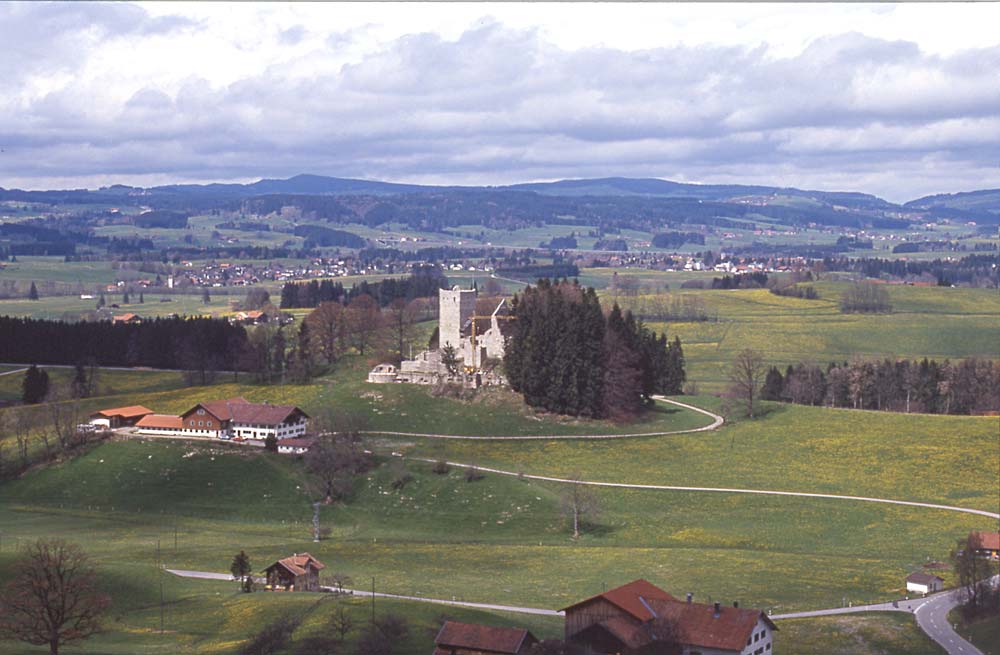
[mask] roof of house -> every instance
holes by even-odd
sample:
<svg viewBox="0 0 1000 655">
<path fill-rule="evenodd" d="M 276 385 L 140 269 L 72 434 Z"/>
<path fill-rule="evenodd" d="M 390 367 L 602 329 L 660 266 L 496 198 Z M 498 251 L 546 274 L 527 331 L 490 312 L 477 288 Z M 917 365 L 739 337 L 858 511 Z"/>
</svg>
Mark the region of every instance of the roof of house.
<svg viewBox="0 0 1000 655">
<path fill-rule="evenodd" d="M 913 582 L 913 583 L 926 585 L 931 583 L 936 580 L 936 581 L 943 582 L 942 578 L 937 576 L 921 572 L 913 572 L 906 577 L 906 582 Z"/>
<path fill-rule="evenodd" d="M 978 548 L 983 549 L 996 550 L 1000 550 L 1000 532 L 993 532 L 973 531 L 970 535 L 970 539 L 974 538 L 978 538 L 979 544 Z"/>
<path fill-rule="evenodd" d="M 153 413 L 152 410 L 140 405 L 132 406 L 100 410 L 91 414 L 92 417 L 102 416 L 110 418 L 116 416 L 124 418 L 130 418 L 139 417 Z"/>
<path fill-rule="evenodd" d="M 658 618 L 664 618 L 675 622 L 680 631 L 679 638 L 684 645 L 741 652 L 753 632 L 760 618 L 773 630 L 778 630 L 772 621 L 759 609 L 728 607 L 720 606 L 718 616 L 713 605 L 673 600 L 653 600 L 648 603 L 655 612 Z"/>
<path fill-rule="evenodd" d="M 276 566 L 281 566 L 290 572 L 294 575 L 306 574 L 310 561 L 315 569 L 320 570 L 324 569 L 325 565 L 308 553 L 297 553 L 292 556 L 281 559 L 270 566 L 268 570 Z"/>
<path fill-rule="evenodd" d="M 435 638 L 435 644 L 440 647 L 463 648 L 475 650 L 481 650 L 514 655 L 522 648 L 526 640 L 537 641 L 528 630 L 521 628 L 512 628 L 488 626 L 450 621 L 446 621 Z M 439 649 L 446 653 L 447 649 Z"/>
<path fill-rule="evenodd" d="M 643 579 L 638 579 L 629 583 L 573 604 L 561 610 L 566 611 L 591 602 L 598 599 L 603 599 L 613 604 L 640 621 L 644 621 L 654 618 L 644 600 L 677 600 L 672 595 Z"/>
<path fill-rule="evenodd" d="M 180 416 L 157 414 L 150 414 L 141 418 L 136 424 L 137 427 L 144 428 L 155 428 L 180 430 L 183 426 L 183 421 Z"/>
<path fill-rule="evenodd" d="M 137 314 L 129 312 L 121 315 L 117 315 L 113 316 L 113 322 L 127 322 L 135 320 L 140 318 Z"/>
<path fill-rule="evenodd" d="M 183 413 L 185 417 L 200 407 L 203 408 L 221 421 L 230 420 L 236 423 L 274 425 L 284 422 L 288 417 L 297 412 L 307 417 L 305 413 L 297 407 L 289 405 L 274 405 L 263 403 L 252 403 L 241 397 L 222 400 L 202 402 Z"/>
<path fill-rule="evenodd" d="M 297 438 L 288 438 L 279 440 L 277 444 L 279 448 L 286 447 L 296 448 L 297 447 L 309 448 L 315 444 L 315 439 L 311 437 L 301 437 Z"/>
</svg>

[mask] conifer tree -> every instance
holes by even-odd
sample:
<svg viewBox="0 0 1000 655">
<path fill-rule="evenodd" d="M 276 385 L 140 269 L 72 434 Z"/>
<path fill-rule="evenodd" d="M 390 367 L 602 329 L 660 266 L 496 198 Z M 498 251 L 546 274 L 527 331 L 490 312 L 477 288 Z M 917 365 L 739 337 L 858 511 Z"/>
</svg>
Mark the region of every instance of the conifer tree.
<svg viewBox="0 0 1000 655">
<path fill-rule="evenodd" d="M 28 297 L 29 300 L 35 300 L 35 301 L 39 300 L 39 294 L 36 285 L 34 281 L 31 281 Z"/>
</svg>

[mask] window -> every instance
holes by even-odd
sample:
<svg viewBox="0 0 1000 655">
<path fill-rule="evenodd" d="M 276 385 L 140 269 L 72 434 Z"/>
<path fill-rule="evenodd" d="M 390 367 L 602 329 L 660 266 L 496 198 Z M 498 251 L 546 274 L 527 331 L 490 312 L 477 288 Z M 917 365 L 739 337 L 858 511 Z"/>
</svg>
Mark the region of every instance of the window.
<svg viewBox="0 0 1000 655">
<path fill-rule="evenodd" d="M 196 414 L 203 415 L 205 414 L 205 410 L 203 409 L 198 409 Z"/>
<path fill-rule="evenodd" d="M 203 427 L 204 422 L 200 420 L 198 422 L 198 426 L 201 427 Z"/>
<path fill-rule="evenodd" d="M 209 420 L 205 422 L 207 427 L 212 427 L 212 421 Z"/>
<path fill-rule="evenodd" d="M 190 420 L 189 422 L 189 426 L 192 427 L 196 426 L 195 425 L 195 421 L 194 420 Z"/>
<path fill-rule="evenodd" d="M 755 633 L 753 637 L 753 641 L 756 642 L 758 642 L 760 638 L 760 634 L 759 633 Z"/>
<path fill-rule="evenodd" d="M 771 649 L 771 644 L 770 642 L 766 644 L 765 649 L 766 651 L 770 651 Z"/>
</svg>

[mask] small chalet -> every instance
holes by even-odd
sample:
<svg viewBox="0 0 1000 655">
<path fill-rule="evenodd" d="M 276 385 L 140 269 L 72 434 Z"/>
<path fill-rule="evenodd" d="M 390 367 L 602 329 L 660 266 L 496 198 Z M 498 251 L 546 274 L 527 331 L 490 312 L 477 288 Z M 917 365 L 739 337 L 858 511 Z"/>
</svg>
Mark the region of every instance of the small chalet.
<svg viewBox="0 0 1000 655">
<path fill-rule="evenodd" d="M 1000 533 L 994 532 L 972 531 L 969 536 L 968 542 L 970 546 L 975 547 L 977 555 L 995 561 L 1000 560 Z"/>
<path fill-rule="evenodd" d="M 96 411 L 90 415 L 90 424 L 111 429 L 136 425 L 143 417 L 153 414 L 153 411 L 143 406 L 129 406 L 117 408 L 107 409 Z"/>
<path fill-rule="evenodd" d="M 731 607 L 722 607 L 720 602 L 712 605 L 693 602 L 690 593 L 683 602 L 647 581 L 640 579 L 587 599 L 565 608 L 565 641 L 583 647 L 593 654 L 622 655 L 640 655 L 662 651 L 663 639 L 672 639 L 675 653 L 687 655 L 771 655 L 776 625 L 759 609 L 740 609 L 736 603 Z"/>
<path fill-rule="evenodd" d="M 319 591 L 319 571 L 325 568 L 324 564 L 306 552 L 279 560 L 264 570 L 267 589 L 275 591 Z"/>
<path fill-rule="evenodd" d="M 452 621 L 446 621 L 435 638 L 435 646 L 434 655 L 523 655 L 538 641 L 527 629 L 496 627 Z"/>
<path fill-rule="evenodd" d="M 926 595 L 928 593 L 939 591 L 943 588 L 943 579 L 935 575 L 919 572 L 914 572 L 906 577 L 906 590 Z"/>
</svg>

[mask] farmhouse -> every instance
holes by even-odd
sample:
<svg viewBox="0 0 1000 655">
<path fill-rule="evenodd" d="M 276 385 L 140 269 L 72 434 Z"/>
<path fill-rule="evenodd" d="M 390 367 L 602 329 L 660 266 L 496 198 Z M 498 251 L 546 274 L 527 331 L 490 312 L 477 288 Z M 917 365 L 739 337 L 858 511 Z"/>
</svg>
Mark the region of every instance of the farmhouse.
<svg viewBox="0 0 1000 655">
<path fill-rule="evenodd" d="M 921 572 L 914 572 L 906 577 L 906 590 L 924 594 L 940 591 L 943 587 L 943 579 L 937 576 Z"/>
<path fill-rule="evenodd" d="M 496 627 L 446 620 L 435 639 L 434 655 L 523 655 L 538 641 L 530 631 L 522 628 L 512 628 Z"/>
<path fill-rule="evenodd" d="M 265 569 L 266 589 L 270 590 L 299 591 L 319 591 L 319 571 L 325 568 L 324 564 L 308 553 L 297 553 L 292 556 L 280 559 Z"/>
<path fill-rule="evenodd" d="M 973 531 L 969 535 L 968 542 L 971 547 L 975 547 L 977 555 L 988 558 L 994 561 L 1000 560 L 1000 533 L 994 532 Z"/>
<path fill-rule="evenodd" d="M 90 415 L 90 424 L 97 426 L 112 429 L 116 428 L 136 425 L 143 417 L 154 413 L 150 410 L 142 405 L 124 407 L 100 410 Z"/>
<path fill-rule="evenodd" d="M 112 319 L 113 323 L 136 324 L 141 322 L 141 317 L 134 313 L 129 312 L 124 314 L 118 315 L 114 315 Z"/>
<path fill-rule="evenodd" d="M 690 593 L 684 602 L 644 580 L 640 579 L 587 599 L 565 608 L 565 640 L 583 647 L 596 654 L 639 655 L 657 641 L 673 638 L 684 655 L 771 655 L 773 645 L 773 633 L 778 629 L 760 609 L 740 609 L 736 603 L 731 607 L 723 607 L 718 602 L 711 605 L 693 602 Z"/>
<path fill-rule="evenodd" d="M 262 440 L 272 435 L 279 440 L 300 437 L 305 434 L 309 417 L 300 408 L 289 405 L 274 405 L 263 403 L 252 403 L 241 397 L 199 403 L 179 416 L 150 414 L 135 424 L 140 434 L 206 437 L 225 439 L 251 439 Z"/>
</svg>

